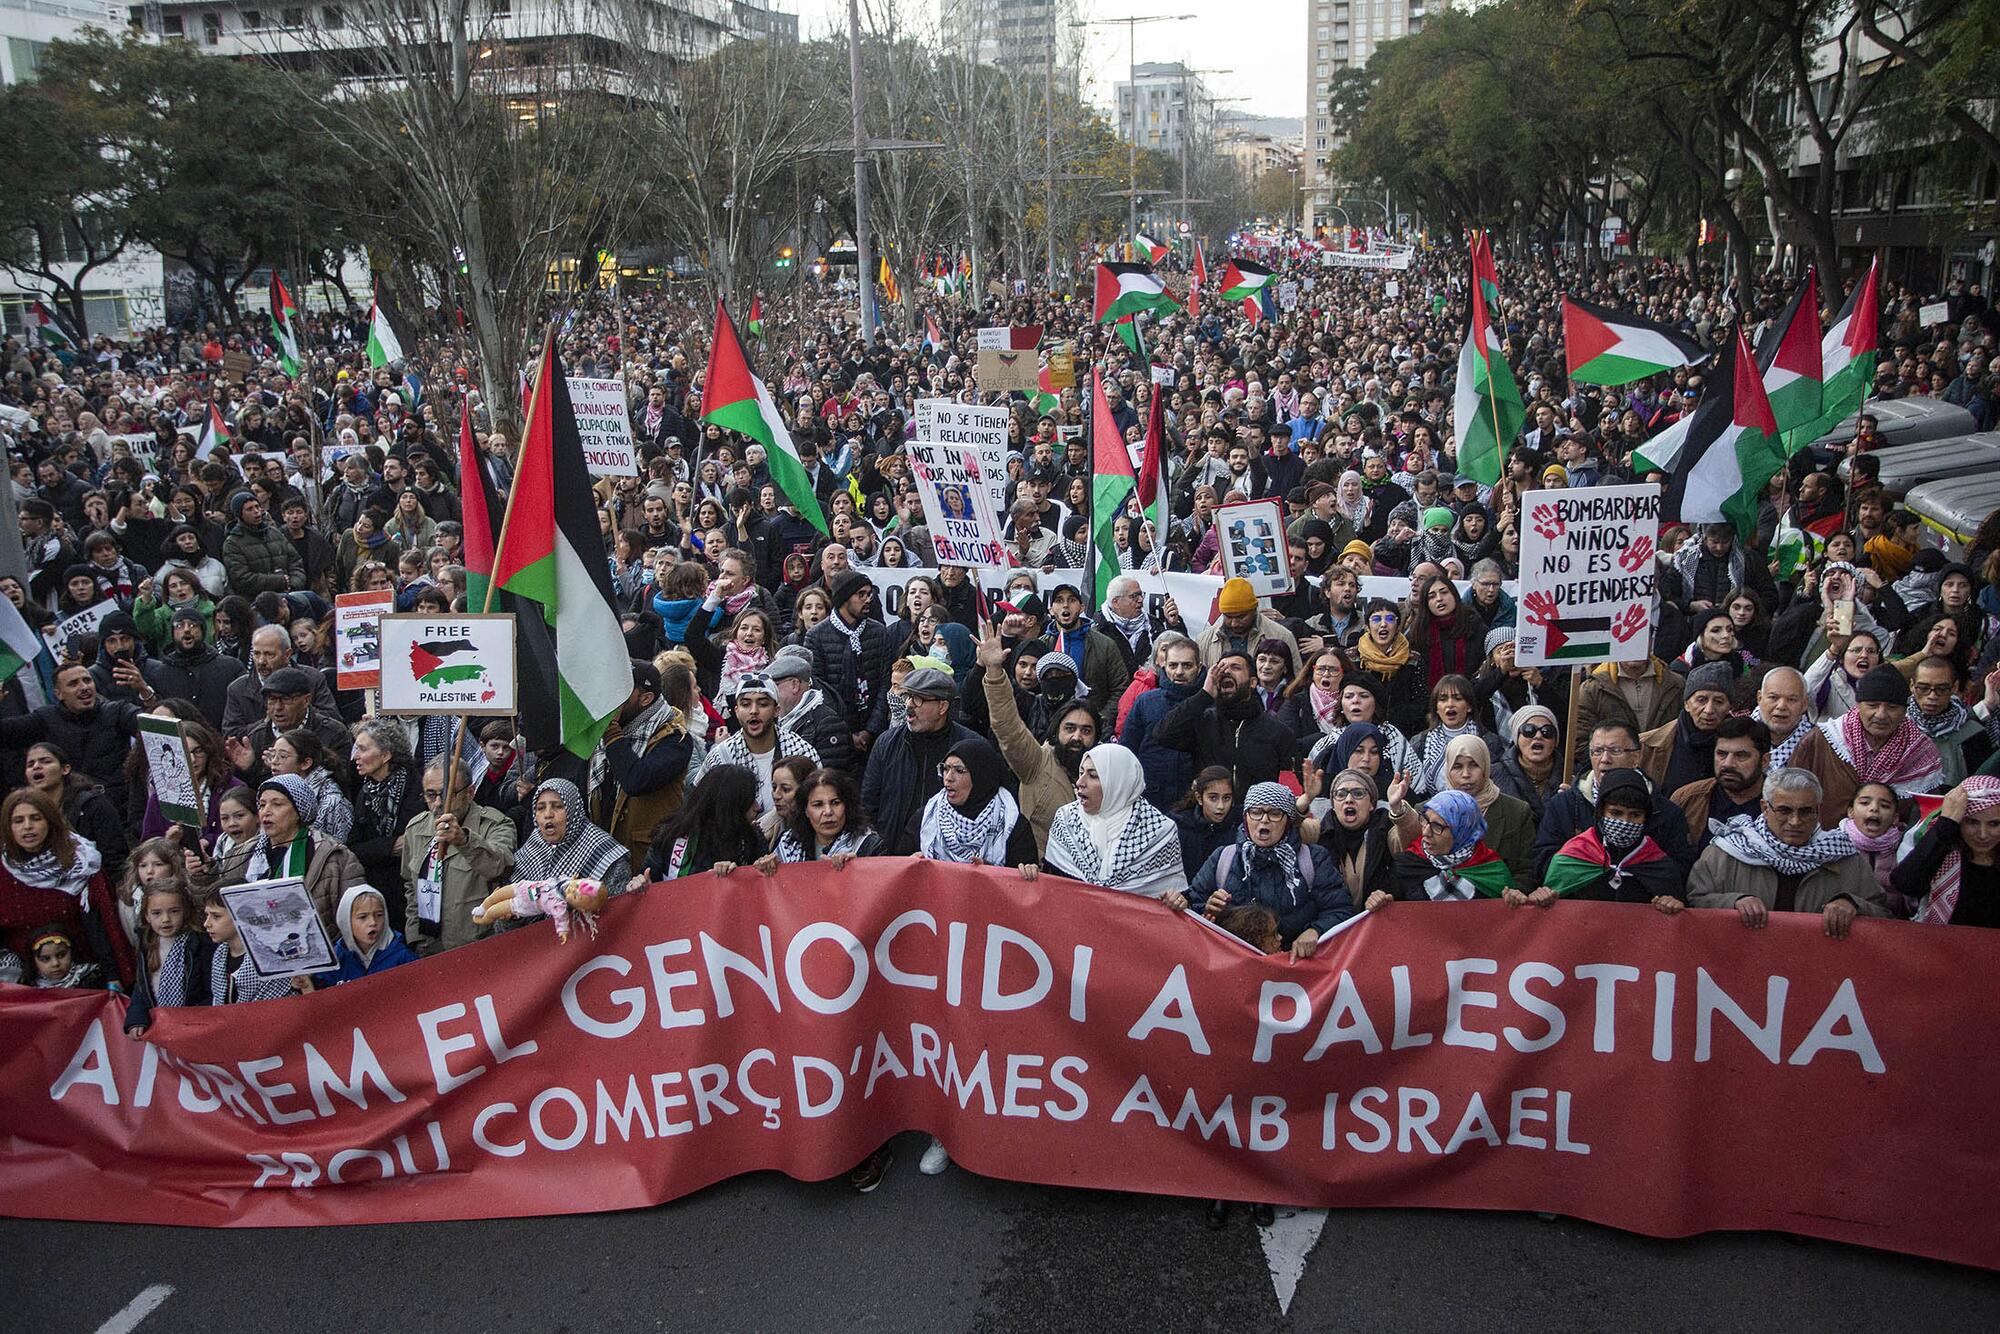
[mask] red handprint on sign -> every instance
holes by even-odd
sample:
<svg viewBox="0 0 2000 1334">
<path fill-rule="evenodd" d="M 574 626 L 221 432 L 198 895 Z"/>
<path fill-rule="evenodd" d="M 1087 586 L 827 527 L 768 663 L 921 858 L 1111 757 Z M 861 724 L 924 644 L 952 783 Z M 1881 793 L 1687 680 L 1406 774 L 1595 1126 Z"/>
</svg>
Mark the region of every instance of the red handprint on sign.
<svg viewBox="0 0 2000 1334">
<path fill-rule="evenodd" d="M 1531 511 L 1531 519 L 1536 532 L 1546 540 L 1552 540 L 1566 533 L 1566 523 L 1551 504 L 1539 504 Z"/>
<path fill-rule="evenodd" d="M 1613 620 L 1610 633 L 1621 643 L 1628 641 L 1645 624 L 1647 617 L 1645 607 L 1635 604 L 1627 607 L 1625 611 Z"/>
<path fill-rule="evenodd" d="M 1546 591 L 1536 590 L 1523 595 L 1521 606 L 1529 613 L 1529 618 L 1534 624 L 1546 627 L 1553 624 L 1556 618 L 1557 607 L 1552 594 Z"/>
<path fill-rule="evenodd" d="M 1629 573 L 1635 573 L 1654 557 L 1654 548 L 1652 540 L 1643 535 L 1620 555 L 1618 564 Z"/>
</svg>

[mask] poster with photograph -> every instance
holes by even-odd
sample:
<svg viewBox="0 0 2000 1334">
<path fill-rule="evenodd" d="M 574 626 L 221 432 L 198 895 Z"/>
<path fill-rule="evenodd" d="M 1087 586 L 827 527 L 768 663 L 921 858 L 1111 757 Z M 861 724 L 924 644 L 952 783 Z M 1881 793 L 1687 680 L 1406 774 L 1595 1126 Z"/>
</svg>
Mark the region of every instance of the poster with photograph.
<svg viewBox="0 0 2000 1334">
<path fill-rule="evenodd" d="M 229 910 L 255 972 L 259 978 L 284 978 L 327 971 L 335 966 L 334 948 L 302 878 L 292 877 L 216 889 Z"/>
<path fill-rule="evenodd" d="M 203 823 L 203 812 L 184 738 L 182 721 L 176 717 L 141 714 L 136 720 L 140 740 L 145 752 L 151 788 L 162 814 L 177 824 L 199 828 Z"/>
<path fill-rule="evenodd" d="M 343 690 L 376 688 L 380 683 L 380 623 L 383 616 L 394 612 L 395 594 L 393 589 L 339 594 L 334 599 L 334 633 L 337 686 Z"/>
<path fill-rule="evenodd" d="M 518 709 L 514 617 L 506 613 L 431 616 L 419 614 L 391 615 L 380 617 L 380 706 L 384 714 L 437 714 L 510 715 Z"/>
<path fill-rule="evenodd" d="M 909 448 L 912 474 L 916 482 L 937 563 L 970 566 L 994 566 L 1006 564 L 1000 521 L 987 493 L 977 451 L 965 446 L 913 441 Z"/>
<path fill-rule="evenodd" d="M 1007 409 L 1000 405 L 985 406 L 940 399 L 920 399 L 915 403 L 914 441 L 931 445 L 968 447 L 974 450 L 993 513 L 1004 515 L 1007 509 Z"/>
<path fill-rule="evenodd" d="M 1224 505 L 1215 511 L 1224 577 L 1241 577 L 1248 580 L 1259 596 L 1275 596 L 1289 591 L 1292 580 L 1281 502 L 1275 498 Z"/>
</svg>

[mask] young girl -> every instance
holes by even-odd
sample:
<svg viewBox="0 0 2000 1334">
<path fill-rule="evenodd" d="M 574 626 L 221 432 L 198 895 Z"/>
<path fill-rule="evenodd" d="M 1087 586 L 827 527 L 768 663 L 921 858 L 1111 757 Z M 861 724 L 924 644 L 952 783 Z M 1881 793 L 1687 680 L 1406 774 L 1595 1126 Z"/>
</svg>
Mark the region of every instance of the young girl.
<svg viewBox="0 0 2000 1334">
<path fill-rule="evenodd" d="M 726 700 L 732 698 L 743 675 L 752 672 L 760 672 L 770 663 L 776 636 L 770 618 L 760 611 L 753 608 L 744 610 L 738 618 L 723 651 L 723 662 L 718 697 Z"/>
<path fill-rule="evenodd" d="M 1890 883 L 1904 831 L 1895 791 L 1883 782 L 1866 782 L 1859 787 L 1840 826 L 1857 851 L 1869 864 L 1873 874 L 1886 893 L 1891 910 L 1896 917 L 1906 919 L 1912 916 L 1916 905 L 1895 891 Z"/>
<path fill-rule="evenodd" d="M 1201 770 L 1186 799 L 1170 814 L 1178 829 L 1184 869 L 1191 879 L 1217 849 L 1233 844 L 1240 818 L 1236 808 L 1236 792 L 1232 771 L 1228 766 L 1214 765 Z"/>
<path fill-rule="evenodd" d="M 367 885 L 354 885 L 345 891 L 334 916 L 341 937 L 335 946 L 336 970 L 318 975 L 314 980 L 319 987 L 348 982 L 417 960 L 400 933 L 389 926 L 386 900 L 380 892 Z"/>
<path fill-rule="evenodd" d="M 209 859 L 212 864 L 223 862 L 231 852 L 244 845 L 255 841 L 258 830 L 254 791 L 246 786 L 231 789 L 223 794 L 219 807 L 218 817 L 222 835 L 216 842 Z"/>
<path fill-rule="evenodd" d="M 145 936 L 145 898 L 154 887 L 178 887 L 184 891 L 189 890 L 189 878 L 179 846 L 172 840 L 163 837 L 145 840 L 135 849 L 115 892 L 120 921 L 128 938 L 143 947 Z M 191 924 L 193 915 L 191 910 L 188 917 Z"/>
<path fill-rule="evenodd" d="M 312 990 L 312 981 L 306 977 L 265 979 L 257 975 L 227 905 L 218 893 L 207 898 L 203 908 L 203 928 L 214 947 L 210 962 L 208 1004 L 219 1005 L 275 999 Z"/>
<path fill-rule="evenodd" d="M 104 985 L 102 971 L 96 963 L 78 959 L 69 931 L 61 926 L 49 926 L 34 932 L 30 942 L 31 955 L 36 972 L 34 986 L 38 988 L 78 988 L 99 989 Z"/>
<path fill-rule="evenodd" d="M 208 1004 L 213 943 L 196 929 L 196 905 L 183 879 L 156 883 L 144 891 L 139 975 L 127 1016 L 126 1033 L 137 1039 L 149 1029 L 154 1006 L 204 1006 Z"/>
</svg>

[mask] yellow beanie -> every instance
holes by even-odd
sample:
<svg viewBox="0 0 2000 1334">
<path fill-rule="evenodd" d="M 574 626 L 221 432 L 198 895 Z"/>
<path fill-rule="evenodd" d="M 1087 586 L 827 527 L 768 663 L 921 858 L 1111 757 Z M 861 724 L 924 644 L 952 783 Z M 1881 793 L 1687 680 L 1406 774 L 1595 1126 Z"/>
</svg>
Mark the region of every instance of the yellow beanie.
<svg viewBox="0 0 2000 1334">
<path fill-rule="evenodd" d="M 1224 614 L 1239 614 L 1254 611 L 1258 604 L 1257 596 L 1248 580 L 1241 577 L 1235 577 L 1227 580 L 1222 587 L 1217 602 L 1218 611 Z"/>
</svg>

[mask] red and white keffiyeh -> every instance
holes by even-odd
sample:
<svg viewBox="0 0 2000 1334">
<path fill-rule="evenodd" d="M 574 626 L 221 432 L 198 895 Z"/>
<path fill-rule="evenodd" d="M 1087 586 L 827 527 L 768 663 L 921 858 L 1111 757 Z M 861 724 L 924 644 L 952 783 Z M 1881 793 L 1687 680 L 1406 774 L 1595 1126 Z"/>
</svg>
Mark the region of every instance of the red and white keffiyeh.
<svg viewBox="0 0 2000 1334">
<path fill-rule="evenodd" d="M 1872 750 L 1857 709 L 1851 709 L 1839 717 L 1818 723 L 1823 738 L 1855 773 L 1858 783 L 1877 782 L 1887 784 L 1902 798 L 1932 791 L 1943 779 L 1942 760 L 1935 743 L 1907 716 L 1892 738 L 1881 747 Z"/>
<path fill-rule="evenodd" d="M 1944 859 L 1933 883 L 1932 892 L 1917 909 L 1914 920 L 1920 923 L 1946 925 L 1951 922 L 1962 887 L 1963 852 L 1955 847 Z M 2000 805 L 2000 777 L 1974 776 L 1965 780 L 1968 814 L 1984 811 Z"/>
</svg>

